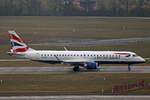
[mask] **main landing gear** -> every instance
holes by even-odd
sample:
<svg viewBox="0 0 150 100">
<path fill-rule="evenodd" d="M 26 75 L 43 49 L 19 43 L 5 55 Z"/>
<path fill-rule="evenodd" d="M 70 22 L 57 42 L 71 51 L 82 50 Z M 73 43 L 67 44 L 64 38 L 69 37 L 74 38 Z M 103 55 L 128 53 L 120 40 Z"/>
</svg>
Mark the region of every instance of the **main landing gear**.
<svg viewBox="0 0 150 100">
<path fill-rule="evenodd" d="M 128 70 L 130 73 L 131 69 L 131 64 L 128 64 Z"/>
<path fill-rule="evenodd" d="M 79 72 L 79 65 L 74 65 L 73 71 L 75 72 Z"/>
</svg>

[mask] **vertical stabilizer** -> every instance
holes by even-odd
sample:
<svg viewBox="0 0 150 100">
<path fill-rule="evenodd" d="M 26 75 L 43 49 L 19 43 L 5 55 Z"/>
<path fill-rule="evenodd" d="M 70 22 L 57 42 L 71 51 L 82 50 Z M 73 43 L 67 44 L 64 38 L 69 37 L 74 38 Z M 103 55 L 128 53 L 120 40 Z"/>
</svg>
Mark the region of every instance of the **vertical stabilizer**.
<svg viewBox="0 0 150 100">
<path fill-rule="evenodd" d="M 29 51 L 30 50 L 34 50 L 32 49 L 23 42 L 23 41 L 17 34 L 14 30 L 9 30 L 8 32 L 9 34 L 11 45 L 12 46 L 11 53 L 15 54 L 19 53 L 23 53 Z"/>
</svg>

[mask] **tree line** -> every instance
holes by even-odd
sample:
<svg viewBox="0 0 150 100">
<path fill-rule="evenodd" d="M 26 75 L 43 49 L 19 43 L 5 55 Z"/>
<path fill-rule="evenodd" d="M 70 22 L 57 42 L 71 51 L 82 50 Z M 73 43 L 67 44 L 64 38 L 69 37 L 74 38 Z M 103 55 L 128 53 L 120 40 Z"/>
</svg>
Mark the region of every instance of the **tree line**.
<svg viewBox="0 0 150 100">
<path fill-rule="evenodd" d="M 150 16 L 150 0 L 0 0 L 0 15 L 3 16 L 89 16 L 87 15 L 94 16 Z"/>
</svg>

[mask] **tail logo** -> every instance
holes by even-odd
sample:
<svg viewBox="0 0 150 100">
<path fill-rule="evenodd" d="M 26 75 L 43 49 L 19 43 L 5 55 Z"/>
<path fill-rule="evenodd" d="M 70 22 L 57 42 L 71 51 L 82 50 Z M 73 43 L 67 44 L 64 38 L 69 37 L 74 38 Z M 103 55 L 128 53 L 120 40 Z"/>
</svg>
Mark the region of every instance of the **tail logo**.
<svg viewBox="0 0 150 100">
<path fill-rule="evenodd" d="M 26 52 L 29 48 L 23 41 L 16 33 L 16 32 L 12 30 L 7 32 L 9 32 L 10 41 L 12 46 L 13 53 L 22 52 Z"/>
</svg>

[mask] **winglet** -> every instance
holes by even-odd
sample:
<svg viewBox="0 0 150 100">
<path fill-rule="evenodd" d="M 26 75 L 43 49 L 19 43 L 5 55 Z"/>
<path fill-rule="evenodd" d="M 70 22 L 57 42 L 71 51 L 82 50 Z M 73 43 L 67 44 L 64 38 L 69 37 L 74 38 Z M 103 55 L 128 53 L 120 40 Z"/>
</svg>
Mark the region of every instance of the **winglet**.
<svg viewBox="0 0 150 100">
<path fill-rule="evenodd" d="M 64 46 L 65 51 L 67 51 L 69 50 L 65 47 Z"/>
</svg>

